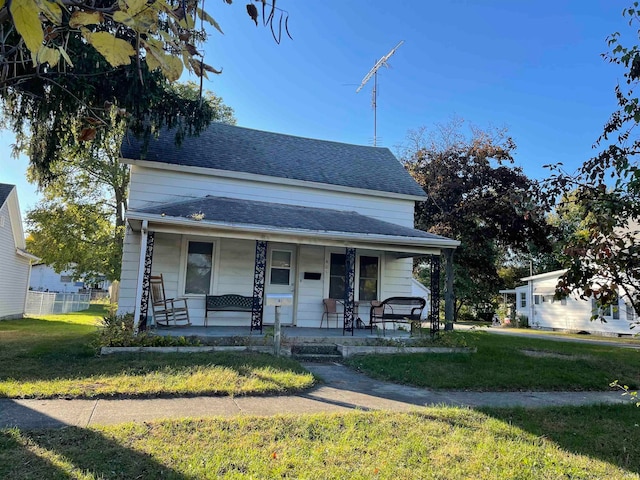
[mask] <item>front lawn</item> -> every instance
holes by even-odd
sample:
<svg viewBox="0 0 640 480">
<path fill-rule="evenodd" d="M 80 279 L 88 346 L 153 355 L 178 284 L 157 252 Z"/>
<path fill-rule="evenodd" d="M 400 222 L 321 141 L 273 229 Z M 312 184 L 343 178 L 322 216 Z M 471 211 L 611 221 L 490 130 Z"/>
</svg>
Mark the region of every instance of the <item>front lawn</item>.
<svg viewBox="0 0 640 480">
<path fill-rule="evenodd" d="M 262 354 L 228 353 L 168 354 L 120 354 L 116 356 L 98 357 L 93 344 L 96 336 L 98 320 L 106 314 L 106 305 L 92 305 L 88 311 L 69 314 L 47 316 L 42 318 L 0 321 L 0 397 L 21 398 L 85 398 L 123 396 L 222 395 L 285 393 L 302 390 L 314 385 L 313 376 L 304 370 L 297 362 Z"/>
<path fill-rule="evenodd" d="M 452 332 L 445 335 L 454 335 L 456 344 L 465 343 L 469 346 L 477 348 L 477 353 L 453 354 L 399 354 L 391 356 L 373 355 L 353 356 L 348 361 L 349 365 L 373 377 L 399 383 L 431 388 L 486 391 L 551 390 L 608 390 L 610 382 L 617 380 L 635 390 L 640 384 L 640 352 L 635 349 L 491 334 L 486 332 Z"/>
<path fill-rule="evenodd" d="M 628 405 L 589 407 L 570 407 L 532 410 L 508 409 L 479 411 L 451 408 L 423 408 L 412 413 L 360 412 L 295 416 L 188 419 L 83 429 L 75 427 L 53 430 L 22 431 L 15 429 L 0 431 L 0 478 L 22 479 L 124 479 L 147 478 L 183 479 L 251 478 L 360 479 L 529 479 L 610 479 L 637 478 L 640 471 L 640 429 L 637 425 L 638 408 Z"/>
</svg>

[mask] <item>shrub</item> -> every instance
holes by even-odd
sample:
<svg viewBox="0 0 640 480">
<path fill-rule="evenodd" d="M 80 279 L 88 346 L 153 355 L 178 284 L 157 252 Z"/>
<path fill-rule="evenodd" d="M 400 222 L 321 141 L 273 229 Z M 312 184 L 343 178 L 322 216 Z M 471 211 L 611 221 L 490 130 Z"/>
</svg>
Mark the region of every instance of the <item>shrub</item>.
<svg viewBox="0 0 640 480">
<path fill-rule="evenodd" d="M 196 346 L 201 343 L 196 339 L 183 337 L 159 336 L 147 331 L 140 332 L 137 334 L 134 333 L 134 318 L 133 314 L 129 313 L 122 315 L 117 315 L 113 312 L 102 318 L 98 340 L 99 346 L 121 347 L 136 346 Z"/>
<path fill-rule="evenodd" d="M 503 323 L 504 326 L 515 328 L 528 328 L 530 327 L 529 322 L 527 315 L 521 314 L 516 317 L 514 321 L 509 323 Z"/>
</svg>

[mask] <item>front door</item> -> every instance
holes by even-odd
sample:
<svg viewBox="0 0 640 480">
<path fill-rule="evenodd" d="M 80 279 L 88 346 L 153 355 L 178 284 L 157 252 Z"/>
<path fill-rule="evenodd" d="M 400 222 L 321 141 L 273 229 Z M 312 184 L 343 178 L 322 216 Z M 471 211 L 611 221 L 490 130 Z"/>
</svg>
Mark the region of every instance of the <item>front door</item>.
<svg viewBox="0 0 640 480">
<path fill-rule="evenodd" d="M 284 294 L 295 295 L 296 275 L 296 246 L 287 244 L 269 244 L 267 255 L 267 269 L 265 283 L 265 294 Z M 280 311 L 280 321 L 281 325 L 293 325 L 293 303 L 292 305 L 279 307 Z M 267 305 L 265 301 L 263 320 L 263 324 L 275 324 L 275 307 Z"/>
</svg>

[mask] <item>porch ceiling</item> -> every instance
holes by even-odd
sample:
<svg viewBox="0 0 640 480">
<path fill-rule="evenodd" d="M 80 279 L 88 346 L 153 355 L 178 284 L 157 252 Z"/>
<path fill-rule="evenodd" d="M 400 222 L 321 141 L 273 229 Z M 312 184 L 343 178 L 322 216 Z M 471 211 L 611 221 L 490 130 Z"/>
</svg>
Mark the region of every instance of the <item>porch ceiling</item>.
<svg viewBox="0 0 640 480">
<path fill-rule="evenodd" d="M 127 217 L 133 230 L 140 230 L 143 220 L 148 220 L 150 231 L 211 235 L 226 237 L 296 243 L 373 249 L 408 254 L 438 254 L 442 248 L 456 248 L 460 242 L 448 238 L 368 217 L 355 212 L 288 205 L 211 196 L 181 202 L 164 204 L 145 209 L 127 211 Z"/>
</svg>

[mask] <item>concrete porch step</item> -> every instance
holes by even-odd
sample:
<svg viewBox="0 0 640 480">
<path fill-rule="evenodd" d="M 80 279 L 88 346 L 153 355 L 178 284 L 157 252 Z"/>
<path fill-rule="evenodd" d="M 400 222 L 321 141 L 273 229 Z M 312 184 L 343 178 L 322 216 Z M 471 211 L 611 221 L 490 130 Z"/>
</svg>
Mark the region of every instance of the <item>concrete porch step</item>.
<svg viewBox="0 0 640 480">
<path fill-rule="evenodd" d="M 292 354 L 318 354 L 325 355 L 340 354 L 336 344 L 334 343 L 311 343 L 307 344 L 301 344 L 291 345 L 291 350 Z"/>
<path fill-rule="evenodd" d="M 322 363 L 335 362 L 340 362 L 343 360 L 343 356 L 340 354 L 329 355 L 325 354 L 292 354 L 291 358 L 301 362 L 318 362 Z"/>
<path fill-rule="evenodd" d="M 315 362 L 328 362 L 341 361 L 343 357 L 335 344 L 299 344 L 291 346 L 291 354 L 292 358 L 300 361 Z"/>
</svg>

